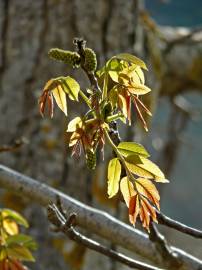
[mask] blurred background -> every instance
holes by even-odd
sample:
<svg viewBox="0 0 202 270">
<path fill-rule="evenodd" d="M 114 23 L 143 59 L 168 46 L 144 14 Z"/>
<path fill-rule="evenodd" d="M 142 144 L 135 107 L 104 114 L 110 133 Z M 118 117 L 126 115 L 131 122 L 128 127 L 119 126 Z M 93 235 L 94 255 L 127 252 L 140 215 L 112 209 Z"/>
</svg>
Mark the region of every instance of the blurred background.
<svg viewBox="0 0 202 270">
<path fill-rule="evenodd" d="M 88 204 L 103 209 L 128 223 L 127 208 L 116 200 L 108 200 L 106 189 L 106 166 L 110 151 L 107 155 L 104 163 L 100 163 L 95 172 L 88 171 L 83 161 L 75 163 L 70 157 L 70 153 L 65 140 L 65 132 L 68 122 L 59 110 L 55 110 L 55 116 L 52 120 L 47 117 L 42 119 L 38 111 L 38 99 L 46 81 L 60 75 L 71 75 L 79 81 L 83 89 L 89 87 L 89 83 L 81 71 L 71 70 L 63 64 L 50 60 L 47 55 L 50 48 L 56 47 L 70 50 L 74 49 L 72 41 L 74 37 L 84 37 L 87 41 L 87 45 L 97 52 L 99 67 L 109 58 L 115 54 L 122 52 L 132 53 L 144 59 L 148 66 L 147 83 L 154 91 L 145 101 L 153 113 L 153 119 L 148 119 L 151 131 L 144 133 L 136 122 L 132 131 L 123 126 L 119 127 L 122 138 L 139 141 L 145 145 L 152 155 L 152 160 L 156 162 L 165 173 L 171 183 L 159 187 L 161 194 L 161 209 L 165 214 L 194 227 L 202 228 L 202 183 L 201 159 L 202 155 L 202 123 L 201 118 L 202 104 L 202 0 L 161 0 L 96 0 L 25 0 L 0 0 L 0 149 L 15 148 L 10 151 L 0 151 L 0 162 L 3 164 L 55 187 Z M 83 247 L 50 233 L 45 211 L 36 204 L 21 196 L 9 192 L 1 191 L 1 205 L 19 211 L 25 215 L 30 223 L 30 232 L 40 244 L 36 253 L 37 263 L 29 265 L 31 269 L 88 269 L 92 266 L 96 269 L 119 269 L 124 267 L 100 255 L 95 255 L 93 251 L 86 251 Z M 162 229 L 171 243 L 202 259 L 202 247 L 198 241 L 170 230 Z M 78 112 L 83 113 L 85 108 L 79 108 L 74 102 L 68 102 L 68 119 L 72 119 Z"/>
</svg>

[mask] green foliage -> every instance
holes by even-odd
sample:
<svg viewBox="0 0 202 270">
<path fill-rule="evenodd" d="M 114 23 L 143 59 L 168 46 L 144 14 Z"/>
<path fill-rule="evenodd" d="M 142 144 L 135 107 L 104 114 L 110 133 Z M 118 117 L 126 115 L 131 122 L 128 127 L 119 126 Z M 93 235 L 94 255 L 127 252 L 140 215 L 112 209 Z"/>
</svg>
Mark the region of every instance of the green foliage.
<svg viewBox="0 0 202 270">
<path fill-rule="evenodd" d="M 145 114 L 151 116 L 151 113 L 140 98 L 148 93 L 152 90 L 145 85 L 145 81 L 144 74 L 142 69 L 147 70 L 146 64 L 140 59 L 130 54 L 124 53 L 119 54 L 109 59 L 101 69 L 96 71 L 97 65 L 96 54 L 91 48 L 85 48 L 85 42 L 81 40 L 76 40 L 77 53 L 55 49 L 50 50 L 49 55 L 56 60 L 60 60 L 74 66 L 79 65 L 86 73 L 91 83 L 91 87 L 84 93 L 77 82 L 72 77 L 59 77 L 48 81 L 39 100 L 40 110 L 41 114 L 44 114 L 46 104 L 48 105 L 49 113 L 52 118 L 53 114 L 53 96 L 59 108 L 67 115 L 67 110 L 66 97 L 79 103 L 84 102 L 87 106 L 87 113 L 83 116 L 78 116 L 69 122 L 67 132 L 69 135 L 69 147 L 72 147 L 72 156 L 80 157 L 83 150 L 86 161 L 87 167 L 94 170 L 96 166 L 96 154 L 100 149 L 104 158 L 104 146 L 106 141 L 113 151 L 116 157 L 109 161 L 108 170 L 108 194 L 110 199 L 116 195 L 120 189 L 129 211 L 129 218 L 132 224 L 135 224 L 138 215 L 143 225 L 149 230 L 150 220 L 156 221 L 156 209 L 159 209 L 159 203 L 160 197 L 156 188 L 153 182 L 159 182 L 164 183 L 168 182 L 163 173 L 149 158 L 149 154 L 143 146 L 135 142 L 121 142 L 115 145 L 113 136 L 116 136 L 117 131 L 112 128 L 113 121 L 120 120 L 126 124 L 131 125 L 131 118 L 133 107 L 136 112 L 137 118 L 142 124 L 145 130 L 148 131 Z"/>
<path fill-rule="evenodd" d="M 32 255 L 31 250 L 36 250 L 37 246 L 36 242 L 30 236 L 23 234 L 19 234 L 19 225 L 23 226 L 27 228 L 29 226 L 27 220 L 15 211 L 8 209 L 0 209 L 0 240 L 1 238 L 0 245 L 0 269 L 4 270 L 9 269 L 25 269 L 21 261 L 29 261 L 34 262 L 34 258 Z"/>
</svg>

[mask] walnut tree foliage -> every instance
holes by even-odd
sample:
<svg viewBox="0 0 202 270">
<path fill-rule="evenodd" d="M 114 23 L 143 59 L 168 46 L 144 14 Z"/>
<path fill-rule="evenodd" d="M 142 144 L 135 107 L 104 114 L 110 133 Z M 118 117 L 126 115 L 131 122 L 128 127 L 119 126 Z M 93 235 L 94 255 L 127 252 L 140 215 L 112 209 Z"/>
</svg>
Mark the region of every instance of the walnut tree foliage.
<svg viewBox="0 0 202 270">
<path fill-rule="evenodd" d="M 28 229 L 29 225 L 27 220 L 18 213 L 10 209 L 2 208 L 4 209 L 0 209 L 0 270 L 25 270 L 28 268 L 22 263 L 25 261 L 35 262 L 34 256 L 33 258 L 31 251 L 36 249 L 38 244 L 33 240 L 31 236 L 20 233 L 19 226 L 22 226 Z"/>
<path fill-rule="evenodd" d="M 147 94 L 152 90 L 145 85 L 145 80 L 143 70 L 147 70 L 145 63 L 140 59 L 133 55 L 126 53 L 122 53 L 114 56 L 106 62 L 102 68 L 97 70 L 97 61 L 95 52 L 91 49 L 86 47 L 85 41 L 76 39 L 76 52 L 54 48 L 49 51 L 49 57 L 55 60 L 63 62 L 69 65 L 73 68 L 82 68 L 87 75 L 91 83 L 91 87 L 84 92 L 77 81 L 73 78 L 69 76 L 62 76 L 51 79 L 46 83 L 39 101 L 39 106 L 40 112 L 43 116 L 47 107 L 50 117 L 53 117 L 54 111 L 54 101 L 67 117 L 67 99 L 76 102 L 86 104 L 86 113 L 82 117 L 78 116 L 71 120 L 67 119 L 67 132 L 69 135 L 69 146 L 72 150 L 72 156 L 79 157 L 83 155 L 86 160 L 87 167 L 94 170 L 96 166 L 96 157 L 99 150 L 101 152 L 104 160 L 104 147 L 107 143 L 111 148 L 115 156 L 109 161 L 108 168 L 108 194 L 109 198 L 114 197 L 120 189 L 126 204 L 129 209 L 129 220 L 134 226 L 138 215 L 143 225 L 149 232 L 150 221 L 157 222 L 156 211 L 160 209 L 159 201 L 160 197 L 154 182 L 164 183 L 168 182 L 160 168 L 149 159 L 149 153 L 142 145 L 135 142 L 121 142 L 113 139 L 113 131 L 112 126 L 119 119 L 127 125 L 131 125 L 131 111 L 136 110 L 137 118 L 141 122 L 145 130 L 149 131 L 144 116 L 145 113 L 151 116 L 151 112 L 147 109 L 140 97 Z"/>
</svg>

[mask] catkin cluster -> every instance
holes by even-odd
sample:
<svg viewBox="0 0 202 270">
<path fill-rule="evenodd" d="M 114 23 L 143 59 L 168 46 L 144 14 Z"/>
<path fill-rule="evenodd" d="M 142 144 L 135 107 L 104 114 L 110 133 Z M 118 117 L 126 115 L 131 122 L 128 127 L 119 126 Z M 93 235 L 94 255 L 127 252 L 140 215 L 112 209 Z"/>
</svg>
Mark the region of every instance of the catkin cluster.
<svg viewBox="0 0 202 270">
<path fill-rule="evenodd" d="M 97 60 L 95 52 L 91 49 L 89 48 L 85 48 L 85 59 L 84 66 L 87 71 L 92 72 L 96 70 L 97 66 Z"/>
<path fill-rule="evenodd" d="M 86 163 L 88 168 L 92 170 L 94 170 L 96 166 L 96 153 L 89 149 L 87 149 L 86 152 Z"/>
<path fill-rule="evenodd" d="M 52 48 L 48 53 L 49 57 L 55 60 L 61 61 L 67 64 L 68 64 L 73 67 L 79 67 L 80 63 L 80 55 L 78 53 L 69 51 L 56 48 Z"/>
</svg>

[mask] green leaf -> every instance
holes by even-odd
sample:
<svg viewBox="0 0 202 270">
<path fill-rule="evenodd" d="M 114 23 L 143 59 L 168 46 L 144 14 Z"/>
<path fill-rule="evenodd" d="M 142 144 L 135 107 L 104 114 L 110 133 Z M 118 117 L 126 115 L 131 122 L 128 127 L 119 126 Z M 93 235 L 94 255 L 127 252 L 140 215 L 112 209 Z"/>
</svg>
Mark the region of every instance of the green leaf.
<svg viewBox="0 0 202 270">
<path fill-rule="evenodd" d="M 72 78 L 73 77 L 68 76 L 66 77 L 65 77 L 61 79 L 62 83 L 63 89 L 68 95 L 71 100 L 78 101 L 78 94 L 80 90 L 80 86 L 77 82 L 77 81 Z"/>
<path fill-rule="evenodd" d="M 2 209 L 0 210 L 2 214 L 4 219 L 9 219 L 14 221 L 18 224 L 23 226 L 27 228 L 29 227 L 29 225 L 26 219 L 21 215 L 15 211 L 8 209 Z"/>
<path fill-rule="evenodd" d="M 142 162 L 140 156 L 137 154 L 132 154 L 134 155 L 129 155 L 126 157 L 125 158 L 126 161 L 133 164 L 141 164 Z"/>
<path fill-rule="evenodd" d="M 117 146 L 119 147 L 117 147 L 120 153 L 125 157 L 130 156 L 128 155 L 133 155 L 137 154 L 143 156 L 143 157 L 147 157 L 151 156 L 149 154 L 144 147 L 140 144 L 133 142 L 122 142 Z"/>
<path fill-rule="evenodd" d="M 122 53 L 120 54 L 119 54 L 113 57 L 114 58 L 115 58 L 129 62 L 137 65 L 146 70 L 148 70 L 145 63 L 142 60 L 135 56 L 127 53 Z"/>
<path fill-rule="evenodd" d="M 13 235 L 6 238 L 6 243 L 8 247 L 13 245 L 14 244 L 18 244 L 26 247 L 27 248 L 31 249 L 32 250 L 36 250 L 37 248 L 37 243 L 33 240 L 31 236 L 26 235 L 22 234 L 16 234 L 18 235 Z"/>
<path fill-rule="evenodd" d="M 7 256 L 6 247 L 4 246 L 0 246 L 0 261 L 4 260 Z"/>
<path fill-rule="evenodd" d="M 11 246 L 7 248 L 7 253 L 9 257 L 20 260 L 25 261 L 30 261 L 34 262 L 35 260 L 28 248 L 25 247 L 21 245 L 17 244 L 12 244 L 14 245 L 9 245 Z"/>
<path fill-rule="evenodd" d="M 118 159 L 119 158 L 115 158 L 111 160 L 110 161 L 108 167 L 108 192 L 109 198 L 112 198 L 117 193 L 119 188 L 119 184 L 121 173 L 121 165 Z"/>
<path fill-rule="evenodd" d="M 118 95 L 118 91 L 117 86 L 115 86 L 110 90 L 109 95 L 109 100 L 112 106 L 112 108 L 116 108 L 117 107 Z"/>
</svg>

